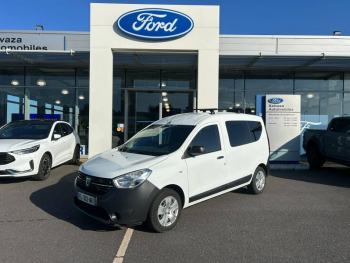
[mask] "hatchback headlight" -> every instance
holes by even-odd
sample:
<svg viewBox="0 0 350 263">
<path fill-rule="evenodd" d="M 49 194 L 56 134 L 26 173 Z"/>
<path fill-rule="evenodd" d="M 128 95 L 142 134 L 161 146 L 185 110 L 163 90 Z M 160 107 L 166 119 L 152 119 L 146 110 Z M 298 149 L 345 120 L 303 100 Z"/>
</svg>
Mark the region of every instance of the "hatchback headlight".
<svg viewBox="0 0 350 263">
<path fill-rule="evenodd" d="M 37 151 L 40 147 L 40 145 L 36 145 L 36 146 L 29 148 L 23 149 L 12 151 L 9 153 L 20 155 L 32 153 Z"/>
<path fill-rule="evenodd" d="M 140 170 L 125 174 L 117 177 L 113 179 L 113 181 L 116 187 L 119 188 L 133 188 L 141 184 L 149 177 L 152 172 L 151 170 L 147 169 L 144 169 Z"/>
</svg>

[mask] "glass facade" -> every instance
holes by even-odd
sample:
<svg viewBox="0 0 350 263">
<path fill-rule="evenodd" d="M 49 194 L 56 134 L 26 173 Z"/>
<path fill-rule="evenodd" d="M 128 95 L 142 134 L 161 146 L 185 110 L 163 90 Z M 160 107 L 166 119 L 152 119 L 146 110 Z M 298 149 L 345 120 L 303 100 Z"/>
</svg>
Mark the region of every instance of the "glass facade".
<svg viewBox="0 0 350 263">
<path fill-rule="evenodd" d="M 219 107 L 221 111 L 227 111 L 244 112 L 248 114 L 255 114 L 256 95 L 277 94 L 296 94 L 301 95 L 301 134 L 306 128 L 322 129 L 326 129 L 329 123 L 334 117 L 343 116 L 350 116 L 350 73 L 335 71 L 236 71 L 220 70 L 219 78 Z M 300 154 L 304 154 L 303 149 Z"/>
<path fill-rule="evenodd" d="M 34 67 L 0 67 L 0 126 L 15 120 L 32 119 L 56 119 L 69 122 L 75 129 L 80 136 L 83 149 L 82 155 L 87 154 L 88 144 L 88 129 L 89 99 L 88 80 L 89 74 L 88 67 L 84 68 Z"/>
<path fill-rule="evenodd" d="M 196 86 L 196 70 L 182 70 L 166 69 L 162 70 L 158 69 L 122 69 L 114 68 L 113 85 L 113 105 L 112 136 L 112 148 L 124 143 L 126 139 L 130 138 L 138 132 L 153 122 L 158 120 L 164 117 L 169 116 L 193 109 Z"/>
</svg>

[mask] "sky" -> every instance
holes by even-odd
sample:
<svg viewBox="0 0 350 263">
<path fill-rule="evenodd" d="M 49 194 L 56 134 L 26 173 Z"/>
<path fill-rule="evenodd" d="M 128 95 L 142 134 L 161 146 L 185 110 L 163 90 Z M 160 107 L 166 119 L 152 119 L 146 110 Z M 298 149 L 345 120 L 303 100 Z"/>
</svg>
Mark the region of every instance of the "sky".
<svg viewBox="0 0 350 263">
<path fill-rule="evenodd" d="M 89 31 L 90 7 L 90 3 L 117 3 L 140 4 L 209 5 L 220 5 L 220 34 L 295 35 L 332 35 L 335 30 L 342 31 L 342 35 L 350 36 L 350 17 L 349 13 L 350 7 L 350 0 L 237 0 L 148 0 L 98 1 L 76 0 L 15 0 L 16 4 L 11 4 L 2 9 L 0 17 L 0 30 L 34 30 L 36 25 L 43 25 L 45 30 L 68 31 Z"/>
</svg>

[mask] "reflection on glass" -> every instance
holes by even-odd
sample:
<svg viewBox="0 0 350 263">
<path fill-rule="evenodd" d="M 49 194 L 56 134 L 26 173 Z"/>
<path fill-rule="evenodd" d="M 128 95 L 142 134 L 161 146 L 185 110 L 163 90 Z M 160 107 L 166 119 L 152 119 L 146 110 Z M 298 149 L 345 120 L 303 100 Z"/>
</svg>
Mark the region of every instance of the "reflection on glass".
<svg viewBox="0 0 350 263">
<path fill-rule="evenodd" d="M 77 116 L 78 114 L 77 132 L 80 138 L 80 140 L 82 148 L 82 155 L 87 155 L 88 153 L 89 130 L 89 89 L 84 89 L 80 88 L 82 89 L 77 89 L 78 103 L 78 109 Z"/>
<path fill-rule="evenodd" d="M 274 90 L 283 91 L 293 91 L 293 76 L 292 72 L 286 71 L 272 72 L 274 71 L 247 71 L 245 75 L 246 80 L 245 85 L 245 89 L 248 90 L 272 91 Z"/>
<path fill-rule="evenodd" d="M 125 91 L 114 87 L 113 90 L 113 104 L 112 135 L 112 148 L 114 148 L 124 143 L 125 123 L 124 116 L 125 98 L 124 93 L 125 95 Z"/>
<path fill-rule="evenodd" d="M 64 87 L 75 86 L 75 68 L 47 68 L 27 67 L 26 81 L 26 85 L 31 86 L 45 86 Z"/>
<path fill-rule="evenodd" d="M 344 98 L 344 116 L 350 116 L 350 93 L 345 93 Z"/>
<path fill-rule="evenodd" d="M 164 89 L 195 89 L 196 87 L 196 78 L 195 71 L 191 70 L 162 70 L 161 75 L 161 88 Z"/>
<path fill-rule="evenodd" d="M 89 85 L 89 68 L 87 67 L 85 68 L 77 68 L 77 71 L 76 86 L 83 87 L 88 87 Z"/>
<path fill-rule="evenodd" d="M 0 86 L 23 86 L 24 84 L 24 67 L 1 67 L 0 70 Z"/>
<path fill-rule="evenodd" d="M 62 94 L 61 89 L 52 89 L 46 87 L 42 88 L 27 88 L 26 92 L 30 101 L 30 119 L 56 119 L 65 121 L 70 123 L 74 128 L 75 120 L 74 116 L 75 102 L 75 89 L 69 89 L 69 94 Z"/>
<path fill-rule="evenodd" d="M 126 71 L 126 80 L 127 88 L 144 89 L 159 89 L 160 87 L 160 70 L 140 70 L 142 69 L 136 70 L 131 69 Z"/>
<path fill-rule="evenodd" d="M 192 93 L 182 93 L 168 92 L 168 101 L 164 103 L 163 104 L 162 114 L 163 118 L 169 116 L 186 112 L 193 110 L 193 97 Z"/>
<path fill-rule="evenodd" d="M 295 72 L 295 90 L 298 91 L 308 91 L 306 90 L 313 91 L 311 90 L 318 91 L 343 91 L 343 80 L 341 72 L 311 72 L 305 71 L 303 72 Z"/>
<path fill-rule="evenodd" d="M 219 107 L 220 111 L 222 110 L 238 112 L 242 112 L 241 106 L 237 107 L 236 106 L 237 103 L 243 106 L 243 95 L 241 91 L 236 92 L 236 90 L 243 90 L 244 86 L 243 72 L 235 71 L 221 70 L 219 73 Z"/>
<path fill-rule="evenodd" d="M 0 127 L 9 122 L 16 120 L 23 120 L 24 118 L 24 89 L 22 88 L 17 88 L 7 87 L 9 88 L 0 89 Z"/>
</svg>

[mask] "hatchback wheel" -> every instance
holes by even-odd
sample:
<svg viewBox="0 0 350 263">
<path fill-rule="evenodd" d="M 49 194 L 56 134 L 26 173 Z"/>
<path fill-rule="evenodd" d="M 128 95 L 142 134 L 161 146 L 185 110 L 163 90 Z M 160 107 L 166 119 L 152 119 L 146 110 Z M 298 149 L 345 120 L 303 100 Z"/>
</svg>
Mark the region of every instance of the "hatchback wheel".
<svg viewBox="0 0 350 263">
<path fill-rule="evenodd" d="M 73 155 L 73 157 L 70 162 L 70 163 L 75 165 L 79 165 L 80 161 L 80 147 L 77 145 L 75 148 Z"/>
<path fill-rule="evenodd" d="M 252 194 L 259 194 L 263 192 L 266 185 L 266 172 L 263 168 L 259 166 L 256 170 L 254 174 L 251 182 L 249 186 L 248 184 L 248 188 Z"/>
<path fill-rule="evenodd" d="M 170 230 L 175 227 L 181 215 L 182 203 L 178 193 L 171 189 L 165 189 L 162 190 L 155 198 L 152 203 L 148 213 L 147 223 L 150 228 L 157 232 L 165 232 Z"/>
<path fill-rule="evenodd" d="M 37 174 L 35 176 L 34 174 L 34 179 L 38 181 L 42 181 L 46 180 L 49 176 L 51 171 L 51 159 L 49 155 L 48 154 L 44 154 L 40 162 L 39 166 L 39 170 Z"/>
</svg>

